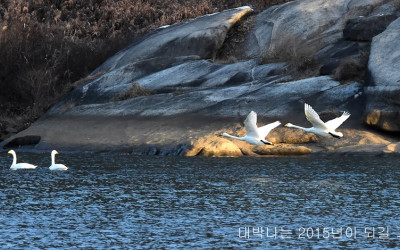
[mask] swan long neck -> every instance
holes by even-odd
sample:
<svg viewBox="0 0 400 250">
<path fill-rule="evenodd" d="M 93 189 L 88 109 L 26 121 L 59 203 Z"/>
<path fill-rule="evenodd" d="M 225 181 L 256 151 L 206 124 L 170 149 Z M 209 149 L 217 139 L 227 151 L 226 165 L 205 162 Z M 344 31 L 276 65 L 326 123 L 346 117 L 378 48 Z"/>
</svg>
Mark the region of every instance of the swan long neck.
<svg viewBox="0 0 400 250">
<path fill-rule="evenodd" d="M 310 128 L 307 128 L 295 125 L 292 124 L 290 127 L 292 127 L 303 130 L 307 132 L 311 131 L 310 130 Z"/>
<path fill-rule="evenodd" d="M 238 137 L 225 133 L 222 135 L 224 136 L 235 139 L 244 141 L 244 137 Z"/>
<path fill-rule="evenodd" d="M 17 161 L 17 157 L 15 152 L 12 152 L 13 158 L 12 166 L 13 165 L 15 165 Z"/>
<path fill-rule="evenodd" d="M 55 165 L 55 153 L 52 153 L 51 155 L 51 159 L 52 165 Z"/>
</svg>

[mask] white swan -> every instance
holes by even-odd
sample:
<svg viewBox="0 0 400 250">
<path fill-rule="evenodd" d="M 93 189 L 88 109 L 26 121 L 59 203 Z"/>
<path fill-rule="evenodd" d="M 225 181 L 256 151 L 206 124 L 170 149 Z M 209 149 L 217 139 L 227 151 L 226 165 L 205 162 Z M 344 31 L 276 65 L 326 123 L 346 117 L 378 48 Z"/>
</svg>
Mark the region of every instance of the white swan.
<svg viewBox="0 0 400 250">
<path fill-rule="evenodd" d="M 332 136 L 336 138 L 340 138 L 344 135 L 340 132 L 336 132 L 335 130 L 346 120 L 350 117 L 350 113 L 349 113 L 345 111 L 341 116 L 331 120 L 324 123 L 320 118 L 319 116 L 311 106 L 307 104 L 305 104 L 305 113 L 307 120 L 314 126 L 310 128 L 306 128 L 294 125 L 290 123 L 285 124 L 286 127 L 292 127 L 297 128 L 303 130 L 307 132 L 310 132 L 320 136 Z"/>
<path fill-rule="evenodd" d="M 55 161 L 55 155 L 59 153 L 55 150 L 52 150 L 51 155 L 51 159 L 52 163 L 50 167 L 48 168 L 51 170 L 66 170 L 68 169 L 65 165 L 61 164 L 56 164 Z"/>
<path fill-rule="evenodd" d="M 8 153 L 13 155 L 13 160 L 12 164 L 10 168 L 11 170 L 24 169 L 35 169 L 37 166 L 27 163 L 17 163 L 16 164 L 17 160 L 16 154 L 14 150 L 9 150 Z"/>
<path fill-rule="evenodd" d="M 275 128 L 281 124 L 278 120 L 273 123 L 268 124 L 262 127 L 257 127 L 256 122 L 257 124 L 257 116 L 256 112 L 252 111 L 251 111 L 247 117 L 244 122 L 246 130 L 246 136 L 242 137 L 238 137 L 225 133 L 223 133 L 223 137 L 224 136 L 235 139 L 245 141 L 252 144 L 257 145 L 262 145 L 264 144 L 273 145 L 273 143 L 266 140 L 265 138 L 269 133 L 271 130 Z"/>
</svg>

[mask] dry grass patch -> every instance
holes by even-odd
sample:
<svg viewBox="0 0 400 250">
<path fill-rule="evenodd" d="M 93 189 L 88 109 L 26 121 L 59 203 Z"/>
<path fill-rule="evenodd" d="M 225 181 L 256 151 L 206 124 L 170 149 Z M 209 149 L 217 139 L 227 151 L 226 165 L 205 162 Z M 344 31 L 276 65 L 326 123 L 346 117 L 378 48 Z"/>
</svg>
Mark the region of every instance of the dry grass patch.
<svg viewBox="0 0 400 250">
<path fill-rule="evenodd" d="M 253 26 L 254 16 L 255 18 L 255 13 L 251 13 L 246 17 L 245 17 L 236 23 L 228 32 L 225 40 L 222 46 L 218 52 L 214 60 L 215 63 L 224 64 L 235 63 L 239 61 L 245 59 L 240 57 L 245 54 L 245 48 L 244 43 L 248 33 L 249 33 Z"/>
<path fill-rule="evenodd" d="M 143 96 L 149 96 L 155 94 L 155 92 L 144 88 L 138 83 L 134 82 L 136 83 L 132 83 L 131 87 L 127 90 L 119 95 L 112 99 L 112 101 L 120 101 L 125 100 L 136 97 Z"/>
<path fill-rule="evenodd" d="M 313 46 L 305 44 L 299 44 L 295 41 L 285 42 L 283 41 L 277 44 L 273 50 L 267 50 L 263 55 L 262 62 L 263 64 L 279 62 L 285 62 L 289 64 L 287 68 L 288 73 L 290 74 L 292 78 L 291 80 L 297 80 L 310 77 L 317 76 L 319 75 L 319 70 L 321 66 L 316 57 L 316 53 L 321 49 L 321 44 L 313 45 Z"/>
<path fill-rule="evenodd" d="M 365 72 L 367 66 L 366 63 L 364 65 L 360 60 L 349 58 L 344 58 L 340 63 L 335 72 L 334 76 L 334 80 L 342 82 L 351 81 L 360 81 L 364 78 Z"/>
</svg>

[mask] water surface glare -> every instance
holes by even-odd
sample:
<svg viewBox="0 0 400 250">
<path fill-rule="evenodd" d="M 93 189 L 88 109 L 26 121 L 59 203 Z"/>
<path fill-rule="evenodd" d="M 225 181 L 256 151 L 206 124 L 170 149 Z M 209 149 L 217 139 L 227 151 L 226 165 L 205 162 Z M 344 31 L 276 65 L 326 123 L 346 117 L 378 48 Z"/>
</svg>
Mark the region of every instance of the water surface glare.
<svg viewBox="0 0 400 250">
<path fill-rule="evenodd" d="M 39 165 L 36 170 L 8 170 L 13 157 L 3 152 L 0 156 L 0 245 L 4 248 L 57 248 L 66 247 L 99 248 L 126 247 L 149 248 L 186 248 L 190 247 L 209 248 L 229 247 L 290 248 L 296 247 L 361 248 L 400 247 L 400 170 L 398 157 L 348 157 L 262 158 L 142 157 L 114 154 L 59 154 L 56 161 L 67 165 L 70 170 L 63 172 L 49 172 L 50 154 L 17 153 L 19 162 L 27 162 Z"/>
</svg>

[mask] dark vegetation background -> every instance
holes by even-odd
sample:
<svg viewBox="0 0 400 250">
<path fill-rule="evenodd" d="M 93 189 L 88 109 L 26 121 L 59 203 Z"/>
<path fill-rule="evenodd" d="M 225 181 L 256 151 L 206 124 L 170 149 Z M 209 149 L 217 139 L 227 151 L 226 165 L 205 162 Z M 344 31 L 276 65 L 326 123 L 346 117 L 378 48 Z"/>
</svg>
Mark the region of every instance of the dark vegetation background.
<svg viewBox="0 0 400 250">
<path fill-rule="evenodd" d="M 185 0 L 58 0 L 0 0 L 0 140 L 27 127 L 65 94 L 77 85 L 76 81 L 84 77 L 112 55 L 130 43 L 136 38 L 161 26 L 180 22 L 203 15 L 245 5 L 250 5 L 258 12 L 272 5 L 289 1 L 287 0 Z"/>
</svg>

